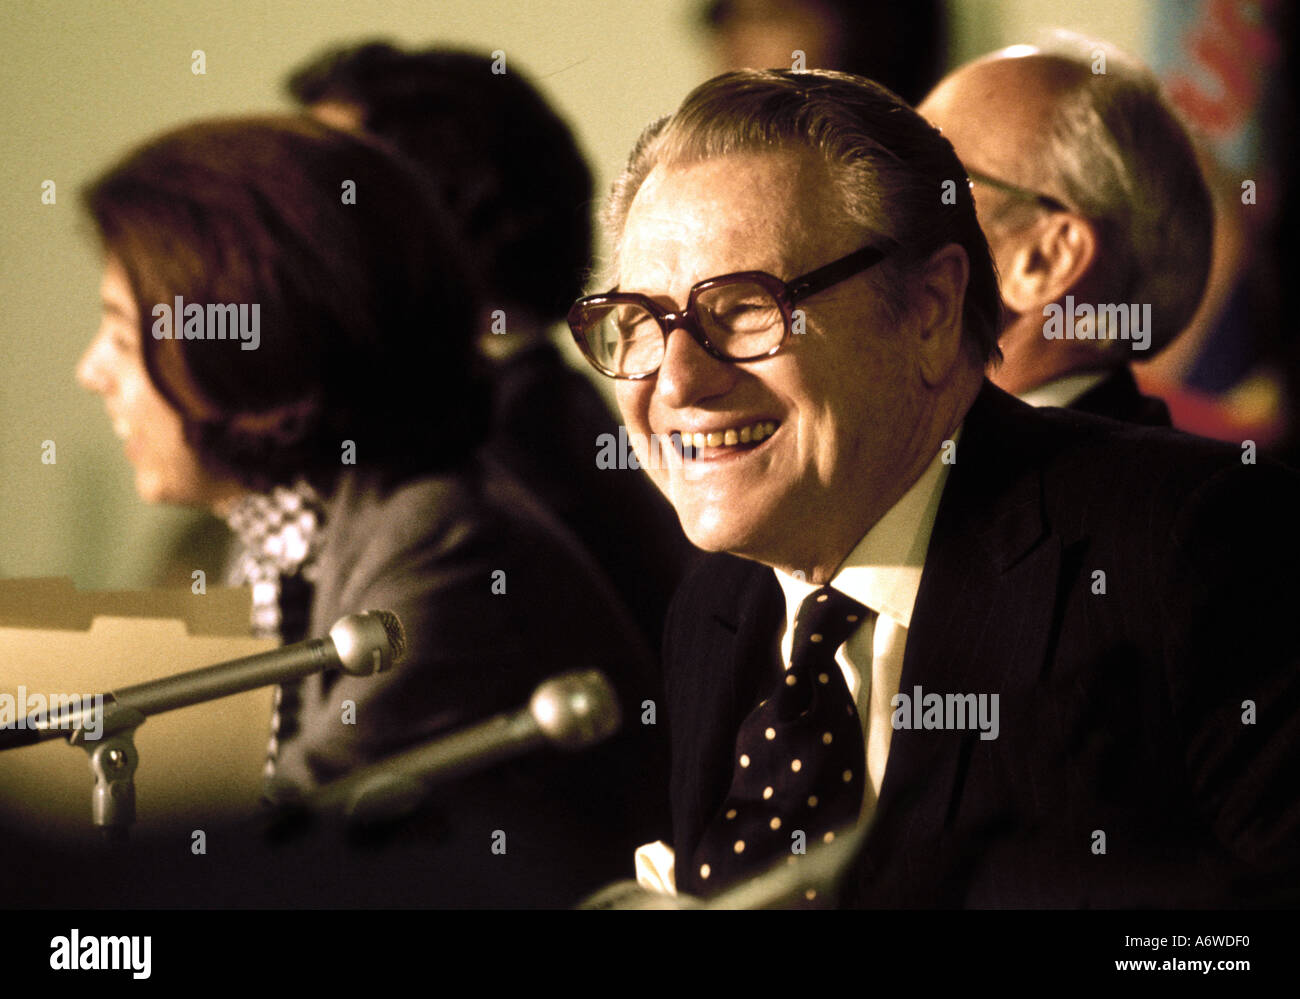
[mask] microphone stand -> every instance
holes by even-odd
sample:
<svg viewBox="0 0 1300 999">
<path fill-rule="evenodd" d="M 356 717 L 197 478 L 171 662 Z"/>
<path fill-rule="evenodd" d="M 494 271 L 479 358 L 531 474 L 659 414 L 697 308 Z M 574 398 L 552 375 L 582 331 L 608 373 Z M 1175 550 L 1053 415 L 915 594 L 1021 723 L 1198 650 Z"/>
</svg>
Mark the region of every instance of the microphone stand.
<svg viewBox="0 0 1300 999">
<path fill-rule="evenodd" d="M 255 655 L 226 664 L 198 669 L 180 675 L 127 688 L 107 696 L 101 708 L 84 709 L 73 718 L 68 743 L 86 750 L 94 782 L 91 801 L 93 823 L 109 844 L 125 844 L 136 816 L 134 776 L 141 760 L 133 736 L 149 714 L 159 713 L 283 681 L 285 670 L 267 668 L 264 657 Z M 305 677 L 328 664 L 319 642 L 307 644 L 294 672 Z M 98 739 L 88 735 L 87 729 L 100 733 Z M 99 725 L 87 725 L 99 715 Z M 127 697 L 130 707 L 116 698 Z M 241 667 L 232 675 L 231 667 Z"/>
<path fill-rule="evenodd" d="M 606 677 L 595 669 L 557 674 L 537 687 L 525 709 L 502 714 L 374 762 L 303 795 L 290 795 L 278 803 L 282 813 L 271 821 L 273 829 L 319 815 L 340 812 L 353 828 L 376 825 L 406 817 L 421 805 L 431 789 L 440 783 L 486 769 L 549 744 L 571 753 L 602 741 L 620 729 L 621 715 L 616 693 Z"/>
<path fill-rule="evenodd" d="M 48 737 L 54 729 L 69 728 L 68 743 L 86 750 L 95 782 L 92 792 L 92 821 L 110 844 L 125 843 L 136 815 L 134 777 L 140 761 L 133 734 L 148 716 L 303 677 L 335 666 L 353 675 L 366 676 L 385 669 L 405 656 L 406 640 L 397 616 L 385 611 L 372 611 L 339 619 L 326 638 L 309 640 L 276 650 L 273 654 L 258 654 L 121 689 L 104 697 L 103 703 L 69 712 L 37 729 L 32 741 Z"/>
<path fill-rule="evenodd" d="M 106 696 L 102 708 L 93 707 L 65 720 L 72 722 L 68 743 L 86 750 L 94 780 L 91 803 L 93 823 L 108 844 L 125 844 L 136 816 L 134 776 L 141 760 L 134 742 L 135 731 L 148 716 L 312 674 L 329 665 L 322 639 L 304 643 L 289 669 L 281 661 L 268 665 L 265 655 L 257 655 L 122 689 Z M 87 729 L 100 733 L 98 739 L 88 735 Z M 100 725 L 87 725 L 99 716 Z"/>
<path fill-rule="evenodd" d="M 95 784 L 92 790 L 92 812 L 94 825 L 100 830 L 104 840 L 111 844 L 122 844 L 127 841 L 130 828 L 135 818 L 135 790 L 133 778 L 139 763 L 139 755 L 134 743 L 135 730 L 146 720 L 146 716 L 138 710 L 113 701 L 103 706 L 98 739 L 87 738 L 84 720 L 80 722 L 68 737 L 69 744 L 83 748 L 87 753 Z"/>
</svg>

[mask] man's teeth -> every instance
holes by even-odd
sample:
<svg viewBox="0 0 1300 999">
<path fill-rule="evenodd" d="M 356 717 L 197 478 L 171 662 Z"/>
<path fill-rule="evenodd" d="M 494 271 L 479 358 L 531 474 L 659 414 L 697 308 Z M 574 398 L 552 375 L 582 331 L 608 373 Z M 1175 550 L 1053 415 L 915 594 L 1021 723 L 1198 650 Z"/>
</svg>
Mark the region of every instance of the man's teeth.
<svg viewBox="0 0 1300 999">
<path fill-rule="evenodd" d="M 697 432 L 692 435 L 683 435 L 683 442 L 688 443 L 696 449 L 707 447 L 713 448 L 741 444 L 759 443 L 774 433 L 777 425 L 774 421 L 761 421 L 743 428 L 703 433 Z"/>
</svg>

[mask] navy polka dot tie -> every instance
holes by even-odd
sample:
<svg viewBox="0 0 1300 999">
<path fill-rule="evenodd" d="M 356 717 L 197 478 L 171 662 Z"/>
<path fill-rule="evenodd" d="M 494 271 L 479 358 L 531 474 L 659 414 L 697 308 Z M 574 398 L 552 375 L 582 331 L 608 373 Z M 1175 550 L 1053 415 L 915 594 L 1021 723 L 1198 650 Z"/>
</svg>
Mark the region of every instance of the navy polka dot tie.
<svg viewBox="0 0 1300 999">
<path fill-rule="evenodd" d="M 873 612 L 829 586 L 820 588 L 803 601 L 796 616 L 790 669 L 784 670 L 775 687 L 742 723 L 736 740 L 733 780 L 727 798 L 703 835 L 692 857 L 678 859 L 678 888 L 695 895 L 708 895 L 748 874 L 753 875 L 782 856 L 793 856 L 797 845 L 828 841 L 833 831 L 857 820 L 864 792 L 865 751 L 861 725 L 841 669 L 835 661 L 836 650 Z"/>
</svg>

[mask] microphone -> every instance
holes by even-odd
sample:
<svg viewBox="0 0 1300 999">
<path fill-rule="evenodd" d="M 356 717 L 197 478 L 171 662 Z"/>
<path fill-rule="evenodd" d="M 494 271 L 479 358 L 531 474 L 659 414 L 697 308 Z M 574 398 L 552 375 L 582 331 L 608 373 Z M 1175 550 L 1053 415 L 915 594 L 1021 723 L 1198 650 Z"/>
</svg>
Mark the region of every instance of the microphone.
<svg viewBox="0 0 1300 999">
<path fill-rule="evenodd" d="M 439 782 L 474 772 L 548 743 L 572 752 L 602 741 L 620 729 L 621 719 L 617 698 L 607 678 L 597 670 L 563 673 L 542 683 L 534 691 L 526 708 L 512 713 L 504 713 L 434 741 L 394 755 L 360 769 L 309 794 L 300 804 L 317 812 L 342 805 L 349 820 L 363 825 L 402 817 L 419 804 L 430 787 Z"/>
<path fill-rule="evenodd" d="M 98 729 L 107 711 L 134 711 L 145 717 L 249 690 L 300 678 L 325 669 L 340 669 L 353 676 L 367 676 L 387 669 L 405 659 L 406 637 L 398 617 L 390 611 L 374 610 L 343 617 L 330 630 L 328 638 L 312 639 L 254 655 L 125 688 L 118 691 L 63 706 L 46 718 L 40 712 L 22 720 L 23 727 L 0 731 L 0 750 L 19 747 L 86 729 Z"/>
</svg>

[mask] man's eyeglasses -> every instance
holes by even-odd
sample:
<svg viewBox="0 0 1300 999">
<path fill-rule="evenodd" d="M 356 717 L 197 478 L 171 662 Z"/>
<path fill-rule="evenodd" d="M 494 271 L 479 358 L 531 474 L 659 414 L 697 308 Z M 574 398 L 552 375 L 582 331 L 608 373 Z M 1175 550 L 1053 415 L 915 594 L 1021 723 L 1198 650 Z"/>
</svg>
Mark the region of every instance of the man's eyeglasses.
<svg viewBox="0 0 1300 999">
<path fill-rule="evenodd" d="M 762 271 L 737 272 L 701 281 L 691 288 L 685 310 L 671 313 L 643 294 L 612 292 L 578 299 L 568 314 L 568 324 L 586 359 L 603 374 L 620 379 L 643 379 L 655 374 L 663 361 L 668 336 L 675 327 L 685 329 L 707 353 L 718 359 L 742 364 L 777 354 L 791 332 L 796 303 L 862 272 L 884 259 L 887 251 L 869 245 L 788 282 Z"/>
<path fill-rule="evenodd" d="M 1032 201 L 1042 207 L 1054 212 L 1073 212 L 1071 208 L 1063 202 L 1053 197 L 997 179 L 977 171 L 966 168 L 967 175 L 971 181 L 987 186 L 1019 198 Z"/>
</svg>

